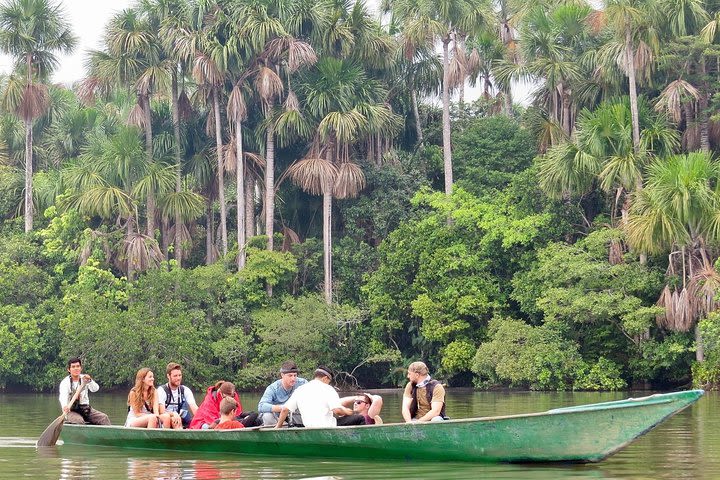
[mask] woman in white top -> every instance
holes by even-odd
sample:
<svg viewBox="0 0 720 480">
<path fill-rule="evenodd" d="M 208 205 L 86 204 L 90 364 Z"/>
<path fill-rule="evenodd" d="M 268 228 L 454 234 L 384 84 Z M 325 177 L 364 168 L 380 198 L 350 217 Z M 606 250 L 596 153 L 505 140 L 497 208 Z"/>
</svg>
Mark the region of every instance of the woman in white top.
<svg viewBox="0 0 720 480">
<path fill-rule="evenodd" d="M 130 390 L 127 401 L 128 407 L 128 413 L 125 425 L 129 427 L 154 428 L 160 426 L 169 427 L 171 420 L 169 414 L 165 413 L 161 415 L 159 411 L 158 397 L 154 385 L 154 373 L 148 368 L 142 368 L 137 372 L 134 387 Z"/>
</svg>

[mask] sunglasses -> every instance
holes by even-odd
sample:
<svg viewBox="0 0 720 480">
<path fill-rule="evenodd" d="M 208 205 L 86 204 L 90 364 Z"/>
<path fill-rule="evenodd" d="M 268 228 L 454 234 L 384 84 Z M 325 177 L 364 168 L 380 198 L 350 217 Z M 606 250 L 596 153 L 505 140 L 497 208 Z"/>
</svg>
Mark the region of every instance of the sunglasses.
<svg viewBox="0 0 720 480">
<path fill-rule="evenodd" d="M 363 400 L 357 400 L 353 403 L 357 404 L 361 404 L 366 403 L 364 404 L 369 403 Z"/>
</svg>

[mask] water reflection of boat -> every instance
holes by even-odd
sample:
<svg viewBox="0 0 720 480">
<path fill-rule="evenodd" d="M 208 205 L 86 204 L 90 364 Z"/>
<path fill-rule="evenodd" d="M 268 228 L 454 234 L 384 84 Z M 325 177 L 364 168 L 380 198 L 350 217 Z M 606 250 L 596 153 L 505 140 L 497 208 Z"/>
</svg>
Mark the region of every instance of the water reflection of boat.
<svg viewBox="0 0 720 480">
<path fill-rule="evenodd" d="M 257 455 L 281 455 L 352 458 L 440 460 L 506 462 L 598 462 L 616 452 L 667 418 L 697 401 L 703 394 L 702 389 L 609 402 L 553 409 L 542 413 L 457 420 L 433 423 L 390 424 L 336 428 L 260 429 L 186 431 L 99 426 L 65 425 L 61 438 L 67 444 L 74 444 L 183 451 L 237 453 Z"/>
</svg>

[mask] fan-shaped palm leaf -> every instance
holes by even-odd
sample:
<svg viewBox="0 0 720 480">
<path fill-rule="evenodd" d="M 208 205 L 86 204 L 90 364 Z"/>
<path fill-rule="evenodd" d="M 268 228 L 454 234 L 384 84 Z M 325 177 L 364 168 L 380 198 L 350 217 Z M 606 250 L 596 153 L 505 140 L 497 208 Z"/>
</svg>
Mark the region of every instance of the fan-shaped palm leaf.
<svg viewBox="0 0 720 480">
<path fill-rule="evenodd" d="M 333 197 L 340 199 L 351 198 L 356 197 L 365 186 L 365 177 L 363 171 L 357 164 L 349 162 L 344 162 L 339 165 L 333 187 Z"/>
<path fill-rule="evenodd" d="M 185 190 L 177 192 L 173 191 L 161 196 L 158 202 L 162 215 L 165 220 L 172 219 L 178 216 L 184 222 L 189 222 L 197 219 L 204 214 L 205 204 L 205 199 L 197 193 Z"/>
<path fill-rule="evenodd" d="M 338 141 L 342 143 L 351 143 L 356 139 L 358 134 L 366 124 L 366 117 L 355 109 L 348 112 L 341 112 L 337 111 L 328 113 L 319 123 L 318 130 L 322 139 L 328 139 L 332 136 Z"/>
<path fill-rule="evenodd" d="M 288 174 L 294 183 L 304 190 L 313 195 L 322 195 L 331 188 L 338 174 L 337 168 L 330 162 L 321 158 L 305 158 L 295 163 L 288 168 Z"/>
<path fill-rule="evenodd" d="M 121 249 L 121 258 L 126 259 L 128 264 L 129 270 L 140 272 L 153 268 L 157 268 L 165 258 L 157 242 L 154 238 L 138 233 L 133 233 L 125 237 Z"/>
<path fill-rule="evenodd" d="M 266 104 L 282 93 L 284 88 L 282 81 L 275 71 L 265 66 L 260 66 L 255 78 L 255 89 Z"/>
<path fill-rule="evenodd" d="M 699 94 L 698 90 L 690 83 L 682 79 L 676 79 L 668 84 L 658 97 L 655 110 L 667 112 L 671 117 L 675 123 L 679 123 L 682 115 L 682 105 L 689 101 L 697 101 Z"/>
</svg>

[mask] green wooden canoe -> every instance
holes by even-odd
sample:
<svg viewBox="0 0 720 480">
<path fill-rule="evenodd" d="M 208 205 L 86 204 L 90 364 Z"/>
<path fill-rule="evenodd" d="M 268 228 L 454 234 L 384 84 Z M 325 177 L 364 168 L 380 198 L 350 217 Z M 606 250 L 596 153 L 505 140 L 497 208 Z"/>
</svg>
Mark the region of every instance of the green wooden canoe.
<svg viewBox="0 0 720 480">
<path fill-rule="evenodd" d="M 555 409 L 540 413 L 455 420 L 432 423 L 390 424 L 332 428 L 299 428 L 275 430 L 270 428 L 259 428 L 229 431 L 149 429 L 106 426 L 65 425 L 61 437 L 63 443 L 128 448 L 231 453 L 239 454 L 361 458 L 468 461 L 481 462 L 598 462 L 616 452 L 669 417 L 692 404 L 704 394 L 701 389 L 675 393 L 658 394 L 640 398 Z"/>
</svg>

